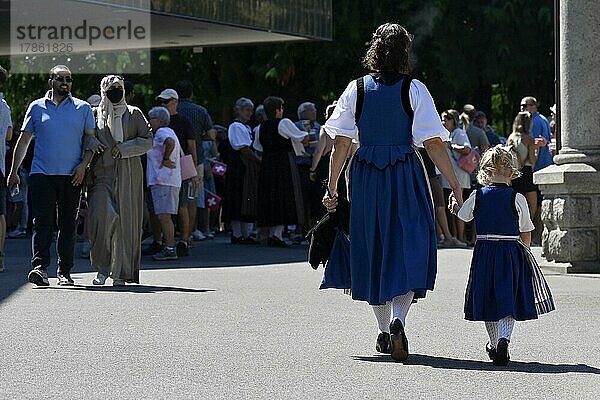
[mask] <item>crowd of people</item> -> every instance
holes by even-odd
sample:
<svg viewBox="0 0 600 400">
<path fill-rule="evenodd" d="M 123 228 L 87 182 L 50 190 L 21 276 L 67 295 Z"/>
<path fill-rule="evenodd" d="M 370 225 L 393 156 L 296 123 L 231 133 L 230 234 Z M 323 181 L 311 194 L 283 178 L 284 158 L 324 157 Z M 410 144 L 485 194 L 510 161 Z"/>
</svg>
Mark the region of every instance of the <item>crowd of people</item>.
<svg viewBox="0 0 600 400">
<path fill-rule="evenodd" d="M 234 119 L 227 128 L 214 124 L 206 108 L 192 101 L 193 87 L 191 81 L 180 81 L 156 95 L 156 105 L 146 114 L 134 105 L 134 85 L 117 75 L 107 75 L 100 84 L 99 94 L 93 94 L 84 101 L 71 96 L 73 78 L 67 66 L 59 65 L 51 70 L 47 95 L 29 104 L 21 131 L 13 138 L 9 106 L 2 100 L 6 141 L 10 145 L 5 162 L 7 179 L 3 186 L 10 209 L 7 213 L 9 232 L 5 229 L 1 239 L 26 237 L 28 227 L 32 222 L 34 252 L 30 282 L 48 285 L 47 270 L 50 260 L 49 248 L 53 239 L 57 240 L 59 285 L 71 285 L 72 251 L 76 237 L 84 240 L 82 257 L 89 257 L 93 267 L 98 271 L 93 283 L 102 286 L 110 276 L 114 285 L 139 282 L 140 256 L 147 255 L 158 261 L 174 260 L 188 254 L 193 242 L 212 239 L 216 233 L 229 232 L 231 244 L 285 247 L 302 242 L 310 226 L 327 211 L 321 203 L 323 185 L 318 180 L 326 179 L 331 142 L 319 127 L 315 103 L 305 102 L 298 107 L 296 122 L 283 117 L 284 100 L 278 97 L 268 97 L 254 111 L 254 102 L 242 97 L 232 105 Z M 152 244 L 142 249 L 141 241 L 145 235 L 153 236 Z M 63 139 L 52 134 L 59 130 L 68 130 Z M 316 150 L 320 161 L 313 163 Z"/>
<path fill-rule="evenodd" d="M 533 173 L 552 164 L 552 138 L 551 123 L 538 111 L 536 98 L 527 95 L 520 102 L 520 112 L 515 116 L 511 131 L 506 137 L 498 135 L 488 122 L 485 112 L 478 110 L 471 104 L 464 105 L 462 112 L 452 109 L 441 112 L 441 119 L 444 126 L 450 133 L 450 140 L 448 144 L 448 153 L 465 198 L 474 190 L 482 187 L 477 181 L 478 161 L 485 151 L 497 145 L 504 145 L 515 156 L 520 176 L 512 181 L 513 188 L 526 197 L 530 213 L 535 223 L 535 229 L 532 235 L 534 245 L 541 244 L 542 226 L 539 210 L 543 196 L 533 181 Z M 434 167 L 428 159 L 427 152 L 421 151 L 428 172 L 434 200 L 439 247 L 462 247 L 473 246 L 478 232 L 471 226 L 466 229 L 464 221 L 447 211 L 448 207 L 447 199 L 450 191 L 449 183 Z M 554 112 L 551 107 L 552 117 Z"/>
<path fill-rule="evenodd" d="M 156 105 L 168 111 L 154 109 L 146 116 L 139 109 L 133 114 L 134 84 L 115 76 L 100 83 L 100 93 L 89 96 L 97 138 L 105 148 L 122 147 L 129 142 L 127 133 L 123 139 L 123 127 L 147 131 L 144 139 L 135 135 L 137 145 L 144 144 L 133 158 L 141 157 L 141 167 L 129 172 L 120 191 L 114 188 L 115 177 L 101 168 L 116 168 L 116 158 L 132 159 L 108 153 L 84 161 L 87 165 L 83 207 L 78 204 L 80 237 L 86 237 L 81 256 L 90 257 L 101 265 L 102 276 L 110 275 L 109 265 L 123 261 L 103 259 L 110 242 L 92 252 L 90 242 L 115 230 L 114 224 L 96 220 L 86 207 L 110 216 L 112 206 L 105 201 L 124 194 L 141 185 L 143 191 L 134 199 L 121 198 L 119 204 L 139 205 L 139 209 L 117 211 L 115 215 L 140 215 L 116 231 L 138 230 L 139 223 L 154 241 L 141 252 L 158 260 L 171 260 L 187 255 L 193 242 L 214 238 L 215 233 L 229 231 L 231 244 L 264 244 L 269 246 L 284 247 L 303 242 L 307 230 L 326 212 L 321 202 L 328 176 L 333 141 L 319 123 L 315 104 L 307 101 L 298 106 L 296 122 L 283 117 L 284 100 L 276 97 L 269 97 L 255 109 L 252 100 L 241 97 L 233 105 L 233 120 L 228 127 L 214 124 L 206 108 L 192 101 L 193 87 L 191 81 L 180 81 L 156 96 Z M 512 132 L 500 135 L 488 124 L 486 113 L 467 103 L 460 112 L 451 108 L 440 113 L 442 124 L 450 133 L 447 151 L 464 197 L 479 186 L 476 179 L 477 167 L 465 168 L 461 161 L 476 154 L 476 161 L 490 147 L 501 143 L 511 149 L 517 158 L 521 175 L 513 183 L 514 189 L 526 197 L 536 228 L 533 234 L 533 245 L 541 242 L 541 224 L 539 209 L 542 197 L 533 180 L 533 172 L 552 164 L 552 124 L 538 112 L 536 98 L 527 95 L 520 103 L 521 112 L 515 117 Z M 477 230 L 448 211 L 449 182 L 432 163 L 425 148 L 420 148 L 433 196 L 438 247 L 465 247 L 474 245 Z M 31 176 L 48 173 L 39 167 L 42 149 L 33 163 L 33 145 L 26 148 L 11 181 L 19 181 L 18 190 L 4 195 L 7 200 L 2 238 L 21 238 L 26 236 L 31 208 L 29 191 Z M 13 134 L 9 105 L 2 99 L 2 126 L 8 147 L 3 168 L 11 169 L 19 136 L 24 144 L 32 127 L 23 126 L 24 135 Z M 164 214 L 161 203 L 157 214 L 154 203 L 167 200 L 163 186 L 173 187 L 171 202 L 177 197 L 177 207 Z M 60 82 L 61 75 L 53 73 L 50 82 L 52 89 L 47 96 L 66 90 L 69 100 L 71 81 Z M 196 168 L 194 176 L 181 179 L 180 155 L 190 156 Z M 156 143 L 167 131 L 176 138 L 175 154 L 165 153 L 171 141 Z M 335 101 L 325 113 L 325 121 L 335 109 Z M 133 166 L 118 167 L 120 177 Z M 173 164 L 166 165 L 162 158 L 172 157 Z M 105 179 L 104 183 L 95 182 L 96 174 Z M 348 154 L 348 159 L 355 152 L 356 142 Z M 212 172 L 216 162 L 222 172 Z M 172 169 L 169 179 L 161 174 Z M 137 282 L 136 273 L 126 278 Z M 132 126 L 128 123 L 130 115 L 135 115 Z M 118 127 L 117 140 L 112 132 Z M 145 200 L 140 205 L 139 195 Z M 133 241 L 134 232 L 128 232 Z M 133 262 L 135 271 L 139 262 Z M 96 282 L 105 282 L 101 276 Z"/>
<path fill-rule="evenodd" d="M 214 124 L 206 108 L 193 102 L 193 84 L 183 80 L 156 95 L 156 105 L 146 113 L 134 105 L 134 86 L 119 75 L 106 75 L 99 84 L 99 92 L 84 101 L 71 96 L 73 78 L 68 67 L 60 64 L 51 69 L 47 94 L 29 105 L 17 140 L 13 140 L 10 108 L 0 96 L 0 143 L 11 142 L 9 163 L 2 162 L 1 198 L 11 202 L 8 237 L 25 237 L 29 216 L 33 216 L 32 258 L 28 281 L 39 286 L 49 286 L 50 244 L 56 239 L 58 258 L 58 285 L 74 285 L 71 275 L 78 221 L 86 241 L 84 251 L 96 273 L 93 285 L 104 285 L 109 277 L 115 287 L 139 282 L 142 254 L 159 261 L 175 260 L 188 254 L 193 241 L 211 239 L 216 232 L 229 232 L 230 244 L 284 247 L 301 242 L 312 225 L 326 212 L 335 212 L 339 196 L 351 197 L 349 262 L 352 298 L 372 304 L 379 328 L 376 349 L 401 362 L 408 358 L 408 342 L 404 329 L 410 305 L 433 289 L 437 270 L 436 248 L 476 246 L 465 306 L 466 319 L 485 321 L 490 338 L 487 353 L 498 366 L 508 363 L 508 344 L 515 320 L 531 319 L 554 308 L 549 291 L 534 292 L 524 277 L 516 286 L 481 273 L 492 264 L 499 270 L 514 271 L 526 268 L 530 275 L 536 271 L 526 259 L 533 219 L 539 218 L 540 193 L 533 181 L 533 172 L 552 164 L 550 123 L 538 112 L 536 98 L 524 96 L 508 139 L 499 136 L 489 125 L 486 114 L 467 103 L 461 112 L 450 108 L 439 115 L 425 84 L 408 76 L 408 53 L 413 36 L 398 24 L 384 24 L 374 33 L 363 64 L 372 73 L 351 82 L 337 101 L 326 109 L 324 126 L 319 125 L 316 104 L 307 101 L 298 106 L 296 122 L 284 117 L 284 99 L 270 95 L 258 106 L 243 96 L 232 104 L 234 119 L 227 127 Z M 7 228 L 5 201 L 0 201 L 0 251 Z M 510 293 L 520 301 L 500 303 L 490 293 L 497 289 Z M 504 252 L 521 260 L 509 265 L 489 255 Z M 142 250 L 143 230 L 153 237 L 152 243 Z M 509 247 L 490 242 L 499 239 L 510 241 Z M 6 71 L 0 68 L 0 85 L 6 78 Z M 4 252 L 0 252 L 0 268 L 4 269 Z M 494 222 L 494 212 L 503 218 Z"/>
</svg>

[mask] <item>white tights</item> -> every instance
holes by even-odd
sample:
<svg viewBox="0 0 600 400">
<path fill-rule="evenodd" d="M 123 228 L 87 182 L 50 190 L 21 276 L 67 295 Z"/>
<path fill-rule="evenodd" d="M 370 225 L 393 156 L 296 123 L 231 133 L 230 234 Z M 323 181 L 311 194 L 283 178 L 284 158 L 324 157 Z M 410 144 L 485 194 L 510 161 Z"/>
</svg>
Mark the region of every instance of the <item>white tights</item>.
<svg viewBox="0 0 600 400">
<path fill-rule="evenodd" d="M 238 221 L 231 221 L 231 227 L 233 236 L 237 238 L 242 237 L 247 238 L 249 235 L 249 227 L 251 224 Z"/>
<path fill-rule="evenodd" d="M 373 305 L 372 307 L 377 320 L 379 333 L 384 332 L 390 333 L 389 326 L 392 318 L 399 318 L 404 326 L 405 324 L 405 320 L 413 300 L 414 292 L 411 291 L 406 294 L 394 297 L 391 301 L 383 305 Z"/>
<path fill-rule="evenodd" d="M 269 231 L 270 235 L 271 236 L 275 237 L 281 240 L 283 240 L 282 236 L 283 234 L 284 226 L 282 225 L 278 225 L 273 227 L 272 228 L 271 226 Z"/>
<path fill-rule="evenodd" d="M 500 338 L 504 338 L 510 341 L 515 322 L 514 318 L 512 316 L 508 316 L 498 321 L 484 322 L 490 339 L 490 346 L 495 348 Z"/>
</svg>

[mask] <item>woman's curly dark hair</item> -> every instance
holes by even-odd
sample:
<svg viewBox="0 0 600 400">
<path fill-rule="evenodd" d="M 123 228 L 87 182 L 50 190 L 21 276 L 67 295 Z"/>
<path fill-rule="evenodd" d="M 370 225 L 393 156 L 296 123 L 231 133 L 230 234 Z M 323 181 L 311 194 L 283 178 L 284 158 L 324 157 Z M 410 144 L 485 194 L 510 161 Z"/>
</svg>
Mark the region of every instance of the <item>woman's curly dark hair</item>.
<svg viewBox="0 0 600 400">
<path fill-rule="evenodd" d="M 409 53 L 413 37 L 405 28 L 398 24 L 392 23 L 386 23 L 379 26 L 373 34 L 367 51 L 362 61 L 365 68 L 372 72 L 398 72 L 407 74 L 410 70 L 409 61 Z"/>
</svg>

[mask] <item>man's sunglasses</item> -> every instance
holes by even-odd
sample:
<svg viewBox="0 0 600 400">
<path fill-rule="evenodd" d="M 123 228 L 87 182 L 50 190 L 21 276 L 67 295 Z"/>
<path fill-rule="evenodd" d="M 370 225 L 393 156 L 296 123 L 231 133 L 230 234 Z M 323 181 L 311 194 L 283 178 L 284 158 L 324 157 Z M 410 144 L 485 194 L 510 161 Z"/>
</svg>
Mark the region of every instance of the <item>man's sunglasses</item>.
<svg viewBox="0 0 600 400">
<path fill-rule="evenodd" d="M 59 82 L 73 83 L 73 78 L 70 76 L 62 76 L 58 75 L 53 78 L 53 79 Z"/>
</svg>

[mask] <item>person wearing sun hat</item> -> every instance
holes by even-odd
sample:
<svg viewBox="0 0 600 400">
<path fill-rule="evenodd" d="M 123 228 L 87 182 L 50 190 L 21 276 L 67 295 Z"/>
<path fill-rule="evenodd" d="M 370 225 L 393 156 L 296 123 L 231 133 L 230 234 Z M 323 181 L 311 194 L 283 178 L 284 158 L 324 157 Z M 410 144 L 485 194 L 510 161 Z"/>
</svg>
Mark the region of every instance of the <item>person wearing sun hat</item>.
<svg viewBox="0 0 600 400">
<path fill-rule="evenodd" d="M 168 88 L 160 93 L 156 98 L 159 103 L 169 111 L 170 119 L 169 126 L 176 134 L 182 150 L 185 155 L 191 155 L 194 165 L 198 165 L 197 159 L 198 151 L 195 133 L 189 119 L 178 113 L 179 96 L 176 90 Z M 181 234 L 181 239 L 177 244 L 177 251 L 179 256 L 185 256 L 189 254 L 189 244 L 190 242 L 193 222 L 196 218 L 196 199 L 199 188 L 199 178 L 197 176 L 182 181 L 179 196 L 179 204 L 178 215 L 179 223 L 178 227 Z"/>
</svg>

